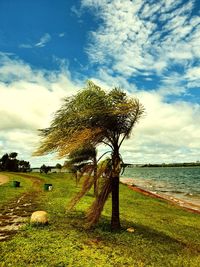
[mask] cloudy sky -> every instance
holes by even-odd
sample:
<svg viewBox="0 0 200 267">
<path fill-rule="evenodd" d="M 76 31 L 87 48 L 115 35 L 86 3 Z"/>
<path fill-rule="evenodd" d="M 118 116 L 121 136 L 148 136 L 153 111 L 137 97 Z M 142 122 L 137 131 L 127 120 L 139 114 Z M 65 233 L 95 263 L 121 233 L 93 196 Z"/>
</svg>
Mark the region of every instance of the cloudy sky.
<svg viewBox="0 0 200 267">
<path fill-rule="evenodd" d="M 200 160 L 200 0 L 94 0 L 34 0 L 0 0 L 0 155 L 14 151 L 18 152 L 18 157 L 30 161 L 32 166 L 39 166 L 43 163 L 52 165 L 59 161 L 54 156 L 38 157 L 31 156 L 39 141 L 37 129 L 47 127 L 51 120 L 54 113 L 60 106 L 64 97 L 74 94 L 83 87 L 87 79 L 91 79 L 105 89 L 120 85 L 129 95 L 137 96 L 146 108 L 146 115 L 134 129 L 131 139 L 126 141 L 121 151 L 125 161 L 130 163 L 169 162 L 186 162 Z M 98 149 L 103 152 L 106 148 Z"/>
</svg>

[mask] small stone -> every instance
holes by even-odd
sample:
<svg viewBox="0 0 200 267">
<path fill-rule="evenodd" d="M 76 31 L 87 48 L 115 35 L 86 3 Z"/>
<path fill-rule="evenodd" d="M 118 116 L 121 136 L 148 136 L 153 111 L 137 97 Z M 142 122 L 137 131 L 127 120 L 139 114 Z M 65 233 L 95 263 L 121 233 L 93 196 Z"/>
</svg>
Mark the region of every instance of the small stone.
<svg viewBox="0 0 200 267">
<path fill-rule="evenodd" d="M 50 185 L 48 188 L 49 191 L 52 191 L 53 188 L 54 187 Z"/>
<path fill-rule="evenodd" d="M 126 231 L 132 233 L 136 230 L 134 228 L 130 227 L 129 229 L 128 227 Z"/>
<path fill-rule="evenodd" d="M 35 224 L 44 224 L 42 225 L 48 224 L 48 216 L 47 212 L 43 211 L 36 211 L 34 212 L 33 212 L 31 216 L 30 223 Z"/>
</svg>

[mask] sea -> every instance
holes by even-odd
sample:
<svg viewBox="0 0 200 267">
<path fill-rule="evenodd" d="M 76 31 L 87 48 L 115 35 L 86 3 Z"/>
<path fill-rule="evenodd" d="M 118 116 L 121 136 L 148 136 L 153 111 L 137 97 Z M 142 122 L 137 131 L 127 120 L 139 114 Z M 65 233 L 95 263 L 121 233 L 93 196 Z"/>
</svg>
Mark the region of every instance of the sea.
<svg viewBox="0 0 200 267">
<path fill-rule="evenodd" d="M 151 192 L 157 194 L 165 195 L 174 197 L 200 206 L 200 167 L 127 167 L 121 177 L 123 181 L 123 178 L 128 178 L 129 184 L 135 185 L 143 189 Z"/>
</svg>

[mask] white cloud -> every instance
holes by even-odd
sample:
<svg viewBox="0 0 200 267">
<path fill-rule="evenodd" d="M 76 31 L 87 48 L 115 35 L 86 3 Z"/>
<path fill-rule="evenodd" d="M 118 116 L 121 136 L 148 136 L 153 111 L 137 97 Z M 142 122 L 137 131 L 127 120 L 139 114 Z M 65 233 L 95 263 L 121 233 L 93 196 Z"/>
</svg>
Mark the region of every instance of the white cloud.
<svg viewBox="0 0 200 267">
<path fill-rule="evenodd" d="M 72 82 L 68 71 L 63 68 L 58 72 L 51 72 L 43 70 L 34 70 L 27 64 L 22 61 L 16 59 L 12 59 L 5 55 L 1 57 L 0 76 L 1 76 L 0 89 L 0 114 L 1 120 L 0 129 L 1 131 L 0 135 L 2 143 L 1 153 L 11 152 L 13 150 L 23 155 L 24 159 L 29 158 L 33 163 L 37 162 L 37 158 L 31 158 L 31 154 L 38 144 L 38 133 L 36 129 L 48 127 L 54 113 L 61 105 L 63 98 L 76 92 L 80 88 L 79 85 Z M 45 158 L 40 159 L 45 161 Z"/>
<path fill-rule="evenodd" d="M 61 34 L 60 32 L 58 36 L 62 38 L 63 37 L 65 36 L 65 32 L 61 32 Z"/>
<path fill-rule="evenodd" d="M 132 84 L 129 83 L 126 79 L 126 78 L 120 75 L 118 76 L 114 76 L 112 71 L 108 70 L 110 69 L 102 68 L 96 74 L 95 78 L 93 77 L 89 77 L 89 80 L 91 80 L 103 88 L 108 89 L 116 87 L 121 87 L 119 88 L 125 89 L 132 92 L 138 91 L 136 85 Z"/>
<path fill-rule="evenodd" d="M 163 98 L 156 93 L 141 92 L 136 95 L 146 108 L 146 115 L 135 128 L 132 136 L 130 140 L 125 141 L 124 145 L 122 148 L 122 153 L 126 162 L 138 163 L 159 162 L 159 163 L 166 162 L 195 161 L 200 159 L 199 146 L 200 148 L 200 127 L 199 129 L 200 121 L 200 105 L 194 105 L 185 102 L 165 103 Z"/>
<path fill-rule="evenodd" d="M 188 81 L 188 87 L 194 88 L 198 88 L 199 90 L 200 84 L 200 66 L 196 66 L 198 67 L 192 67 L 186 71 L 186 72 L 185 76 Z"/>
<path fill-rule="evenodd" d="M 33 166 L 39 166 L 43 163 L 50 165 L 57 161 L 54 156 L 32 158 L 31 154 L 38 144 L 39 140 L 37 129 L 46 127 L 48 126 L 53 114 L 61 105 L 62 98 L 77 92 L 82 86 L 77 82 L 72 82 L 70 74 L 66 67 L 66 61 L 59 61 L 61 66 L 60 72 L 51 72 L 44 70 L 35 70 L 21 60 L 12 58 L 1 54 L 0 77 L 1 75 L 0 92 L 0 110 L 1 122 L 0 141 L 1 154 L 14 151 L 19 152 L 19 158 L 23 158 L 30 161 Z M 113 71 L 105 68 L 98 73 L 97 77 L 93 79 L 96 83 L 106 89 L 118 85 L 129 90 L 129 95 L 133 94 L 140 99 L 146 109 L 146 115 L 135 128 L 131 139 L 126 141 L 121 151 L 125 162 L 138 162 L 142 163 L 155 162 L 190 161 L 195 161 L 200 159 L 199 151 L 200 143 L 200 106 L 197 104 L 188 103 L 181 101 L 173 103 L 165 103 L 165 93 L 161 91 L 150 91 L 152 92 L 139 91 L 132 85 L 121 75 L 113 77 Z M 163 83 L 163 91 L 174 87 L 174 79 L 177 83 L 175 87 L 182 86 L 179 83 L 181 77 L 175 73 L 173 77 L 167 77 Z M 188 79 L 199 76 L 199 68 L 195 67 L 186 73 Z"/>
<path fill-rule="evenodd" d="M 19 48 L 23 48 L 28 49 L 33 48 L 33 46 L 29 44 L 21 44 L 20 43 Z"/>
<path fill-rule="evenodd" d="M 191 67 L 191 63 L 195 60 L 199 62 L 200 56 L 200 17 L 196 15 L 191 15 L 195 7 L 196 1 L 190 0 L 186 2 L 182 0 L 176 1 L 167 0 L 155 1 L 149 1 L 137 0 L 133 1 L 125 0 L 106 0 L 102 1 L 94 0 L 82 0 L 82 8 L 88 8 L 94 12 L 93 14 L 101 19 L 102 23 L 97 30 L 90 33 L 90 42 L 86 50 L 91 62 L 99 65 L 99 69 L 104 68 L 110 69 L 126 79 L 136 77 L 140 74 L 145 74 L 158 75 L 164 80 L 167 71 L 168 75 L 171 69 L 178 74 L 177 64 L 187 73 Z M 182 81 L 188 82 L 187 77 L 181 74 Z M 182 92 L 181 86 L 179 92 L 177 87 L 174 87 L 174 93 Z M 172 89 L 169 93 L 172 94 Z"/>
<path fill-rule="evenodd" d="M 35 44 L 35 47 L 39 47 L 40 48 L 46 46 L 46 45 L 51 39 L 51 37 L 49 33 L 45 33 L 40 39 L 38 43 Z"/>
<path fill-rule="evenodd" d="M 195 1 L 189 1 L 184 4 L 182 0 L 176 1 L 166 0 L 156 2 L 139 0 L 133 1 L 112 1 L 82 0 L 82 8 L 89 8 L 103 21 L 97 30 L 90 33 L 90 41 L 87 50 L 91 62 L 100 66 L 96 78 L 92 79 L 105 87 L 105 85 L 119 84 L 137 96 L 145 106 L 147 115 L 133 130 L 133 134 L 130 140 L 126 140 L 121 150 L 125 162 L 139 163 L 158 162 L 180 162 L 195 161 L 200 159 L 199 146 L 200 148 L 200 105 L 181 100 L 181 96 L 188 94 L 187 89 L 195 85 L 199 87 L 199 65 L 192 68 L 193 60 L 199 62 L 200 54 L 200 18 L 196 16 L 191 17 L 191 13 L 194 7 Z M 132 85 L 126 80 L 135 78 L 138 79 L 138 74 L 149 76 L 156 73 L 160 78 L 160 83 L 157 91 L 153 90 L 148 92 L 140 91 L 133 83 L 133 90 L 130 90 Z M 179 101 L 173 102 L 167 102 L 165 97 L 172 94 L 180 95 Z M 178 67 L 182 69 L 182 72 L 177 71 Z"/>
<path fill-rule="evenodd" d="M 189 69 L 186 75 L 187 78 L 191 80 L 196 80 L 196 79 L 200 80 L 200 66 L 198 67 L 194 67 Z"/>
<path fill-rule="evenodd" d="M 200 155 L 199 151 L 200 143 L 200 105 L 180 100 L 172 103 L 166 102 L 166 92 L 172 91 L 177 89 L 179 93 L 181 89 L 181 84 L 179 85 L 180 76 L 175 76 L 171 78 L 169 76 L 163 84 L 163 88 L 158 91 L 140 91 L 127 82 L 127 84 L 123 83 L 125 88 L 128 90 L 127 94 L 132 97 L 137 97 L 144 106 L 145 108 L 145 115 L 134 128 L 130 139 L 125 141 L 121 149 L 122 156 L 125 162 L 134 163 L 146 163 L 181 162 L 187 162 L 200 160 Z M 120 82 L 119 77 L 108 76 L 105 69 L 105 73 L 98 74 L 98 78 L 90 78 L 98 85 L 107 90 L 121 83 Z M 99 155 L 109 150 L 109 148 L 101 147 L 99 149 Z M 174 89 L 174 78 L 177 82 L 177 83 Z"/>
<path fill-rule="evenodd" d="M 72 15 L 73 13 L 76 17 L 80 18 L 82 14 L 82 13 L 81 9 L 77 8 L 74 4 L 71 8 Z"/>
<path fill-rule="evenodd" d="M 19 45 L 19 48 L 30 49 L 36 47 L 40 48 L 45 47 L 48 42 L 50 42 L 51 38 L 50 34 L 49 33 L 45 33 L 40 39 L 39 42 L 38 42 L 34 44 L 27 43 L 23 43 Z M 63 36 L 64 38 L 65 33 L 63 32 L 61 33 L 59 33 L 58 36 L 62 38 Z"/>
</svg>

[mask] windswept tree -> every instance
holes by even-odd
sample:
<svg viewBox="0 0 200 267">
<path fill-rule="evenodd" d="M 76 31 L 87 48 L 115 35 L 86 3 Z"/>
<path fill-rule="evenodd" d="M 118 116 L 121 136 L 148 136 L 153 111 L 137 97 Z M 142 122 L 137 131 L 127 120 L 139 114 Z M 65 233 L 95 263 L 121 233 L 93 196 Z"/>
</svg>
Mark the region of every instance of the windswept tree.
<svg viewBox="0 0 200 267">
<path fill-rule="evenodd" d="M 74 166 L 77 170 L 78 171 L 83 175 L 85 171 L 89 171 L 89 169 L 93 171 L 91 173 L 93 177 L 94 191 L 94 195 L 96 196 L 98 195 L 97 180 L 97 153 L 96 149 L 93 145 L 89 144 L 85 144 L 85 145 L 80 147 L 77 149 L 72 151 L 69 155 L 69 163 Z M 76 178 L 77 180 L 77 176 L 76 174 Z"/>
<path fill-rule="evenodd" d="M 133 128 L 144 113 L 144 108 L 136 98 L 130 98 L 120 88 L 115 88 L 108 93 L 90 81 L 84 89 L 70 98 L 66 98 L 62 107 L 57 111 L 49 128 L 41 130 L 43 138 L 41 145 L 34 155 L 43 155 L 48 153 L 57 152 L 59 157 L 64 157 L 69 154 L 88 143 L 92 144 L 95 148 L 99 144 L 105 144 L 112 150 L 111 163 L 112 168 L 109 177 L 105 186 L 99 194 L 91 208 L 88 215 L 89 225 L 93 224 L 97 222 L 109 194 L 112 193 L 112 206 L 111 229 L 118 230 L 121 228 L 119 214 L 119 178 L 121 167 L 120 148 L 124 140 L 129 137 Z"/>
</svg>

